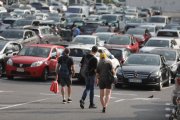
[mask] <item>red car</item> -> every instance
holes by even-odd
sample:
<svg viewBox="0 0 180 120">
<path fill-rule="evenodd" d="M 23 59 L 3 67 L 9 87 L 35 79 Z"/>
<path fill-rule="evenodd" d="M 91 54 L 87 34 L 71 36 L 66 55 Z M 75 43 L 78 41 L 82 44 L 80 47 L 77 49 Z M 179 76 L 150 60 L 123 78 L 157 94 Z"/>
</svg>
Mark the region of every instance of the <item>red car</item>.
<svg viewBox="0 0 180 120">
<path fill-rule="evenodd" d="M 104 46 L 108 49 L 115 48 L 123 48 L 121 47 L 129 49 L 132 53 L 135 53 L 139 51 L 139 44 L 134 37 L 130 35 L 126 35 L 125 33 L 125 35 L 121 34 L 117 35 L 110 36 L 112 37 L 106 42 Z"/>
<path fill-rule="evenodd" d="M 54 75 L 56 71 L 58 58 L 64 49 L 64 47 L 55 45 L 47 44 L 32 44 L 34 45 L 29 45 L 24 47 L 17 55 L 12 57 L 8 59 L 6 67 L 6 75 L 8 79 L 12 79 L 17 76 L 27 77 L 34 78 L 39 78 L 44 81 L 48 79 L 48 76 L 52 74 Z"/>
</svg>

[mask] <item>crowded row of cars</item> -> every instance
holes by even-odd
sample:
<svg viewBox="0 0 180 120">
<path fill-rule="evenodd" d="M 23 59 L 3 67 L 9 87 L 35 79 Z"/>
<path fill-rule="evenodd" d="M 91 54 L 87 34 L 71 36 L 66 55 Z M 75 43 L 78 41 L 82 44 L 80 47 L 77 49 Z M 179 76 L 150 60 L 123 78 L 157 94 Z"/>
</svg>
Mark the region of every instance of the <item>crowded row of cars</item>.
<svg viewBox="0 0 180 120">
<path fill-rule="evenodd" d="M 108 58 L 112 63 L 116 71 L 116 75 L 118 79 L 114 86 L 119 87 L 126 85 L 147 85 L 152 86 L 157 90 L 161 90 L 164 85 L 168 86 L 175 81 L 177 71 L 180 59 L 179 53 L 180 41 L 179 25 L 180 21 L 177 17 L 164 16 L 161 12 L 158 15 L 153 13 L 150 8 L 120 7 L 113 6 L 113 10 L 103 11 L 104 9 L 94 11 L 93 14 L 87 13 L 87 6 L 78 5 L 67 7 L 67 11 L 60 12 L 56 11 L 52 12 L 43 10 L 28 6 L 20 7 L 10 11 L 1 13 L 3 17 L 1 17 L 0 41 L 1 45 L 1 57 L 0 67 L 2 74 L 5 74 L 9 80 L 18 76 L 37 78 L 47 81 L 50 75 L 55 75 L 57 67 L 57 60 L 62 54 L 65 47 L 67 47 L 71 50 L 70 55 L 74 59 L 75 65 L 76 77 L 83 82 L 84 79 L 81 74 L 80 60 L 91 50 L 92 46 L 96 45 L 101 50 L 107 54 Z M 77 26 L 81 32 L 79 36 L 73 37 L 72 35 L 74 26 Z M 99 52 L 95 55 L 99 61 Z M 148 16 L 142 15 L 144 13 L 148 14 Z M 27 13 L 28 9 L 30 12 Z"/>
</svg>

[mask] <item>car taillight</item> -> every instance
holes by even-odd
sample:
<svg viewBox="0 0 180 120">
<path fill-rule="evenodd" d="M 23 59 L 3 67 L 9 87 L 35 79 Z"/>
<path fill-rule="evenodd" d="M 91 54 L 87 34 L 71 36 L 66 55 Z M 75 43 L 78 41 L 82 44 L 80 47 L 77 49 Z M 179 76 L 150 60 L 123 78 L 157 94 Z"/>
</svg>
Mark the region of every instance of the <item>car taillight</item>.
<svg viewBox="0 0 180 120">
<path fill-rule="evenodd" d="M 176 81 L 179 86 L 180 84 L 180 78 L 176 78 Z"/>
</svg>

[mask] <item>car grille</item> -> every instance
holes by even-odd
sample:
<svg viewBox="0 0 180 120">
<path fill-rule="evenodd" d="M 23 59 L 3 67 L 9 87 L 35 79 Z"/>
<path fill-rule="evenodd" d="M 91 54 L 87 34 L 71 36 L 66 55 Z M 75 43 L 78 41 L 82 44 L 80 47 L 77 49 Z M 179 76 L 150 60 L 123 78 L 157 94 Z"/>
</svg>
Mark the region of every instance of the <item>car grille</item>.
<svg viewBox="0 0 180 120">
<path fill-rule="evenodd" d="M 13 66 L 18 67 L 24 67 L 22 68 L 30 67 L 32 65 L 30 64 L 25 64 L 13 63 Z"/>
<path fill-rule="evenodd" d="M 28 72 L 22 72 L 12 71 L 11 74 L 14 75 L 22 75 L 23 76 L 30 75 L 30 73 Z"/>
<path fill-rule="evenodd" d="M 136 78 L 146 79 L 149 75 L 149 73 L 144 72 L 140 72 L 128 71 L 124 71 L 124 76 L 127 78 L 133 78 L 138 77 Z"/>
</svg>

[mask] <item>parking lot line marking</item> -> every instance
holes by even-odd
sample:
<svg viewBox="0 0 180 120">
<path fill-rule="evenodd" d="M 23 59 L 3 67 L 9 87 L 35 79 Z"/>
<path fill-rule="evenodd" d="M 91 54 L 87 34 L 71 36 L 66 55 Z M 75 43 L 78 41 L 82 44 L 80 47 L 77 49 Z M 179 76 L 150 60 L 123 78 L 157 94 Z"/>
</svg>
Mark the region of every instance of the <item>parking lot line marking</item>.
<svg viewBox="0 0 180 120">
<path fill-rule="evenodd" d="M 15 92 L 13 91 L 4 91 L 0 90 L 0 93 L 5 92 Z"/>
<path fill-rule="evenodd" d="M 52 98 L 48 98 L 36 100 L 23 103 L 19 104 L 10 105 L 5 107 L 0 108 L 0 110 L 2 110 L 6 109 L 20 106 L 30 104 L 32 103 L 44 101 L 50 99 L 54 99 L 56 97 Z"/>
<path fill-rule="evenodd" d="M 128 94 L 116 93 L 111 93 L 117 95 L 121 95 L 134 96 L 139 96 L 136 94 Z"/>
<path fill-rule="evenodd" d="M 100 96 L 98 95 L 93 95 L 96 97 L 100 98 Z M 110 97 L 110 99 L 116 99 L 116 97 Z"/>
<path fill-rule="evenodd" d="M 117 102 L 128 101 L 135 101 L 142 100 L 144 101 L 157 100 L 161 98 L 133 98 L 131 99 L 120 99 L 113 102 Z"/>
<path fill-rule="evenodd" d="M 120 99 L 113 102 L 121 102 L 127 99 Z"/>
<path fill-rule="evenodd" d="M 57 94 L 45 93 L 40 93 L 40 95 L 50 95 L 55 96 L 59 94 Z"/>
</svg>

